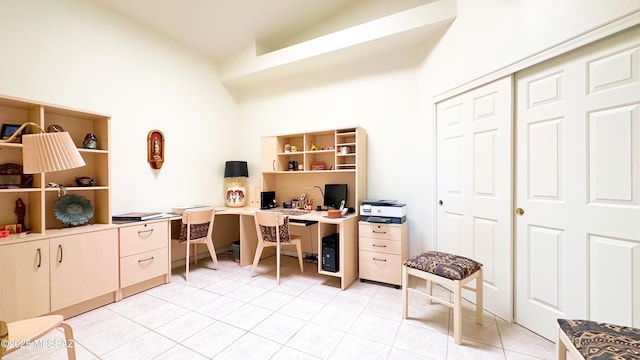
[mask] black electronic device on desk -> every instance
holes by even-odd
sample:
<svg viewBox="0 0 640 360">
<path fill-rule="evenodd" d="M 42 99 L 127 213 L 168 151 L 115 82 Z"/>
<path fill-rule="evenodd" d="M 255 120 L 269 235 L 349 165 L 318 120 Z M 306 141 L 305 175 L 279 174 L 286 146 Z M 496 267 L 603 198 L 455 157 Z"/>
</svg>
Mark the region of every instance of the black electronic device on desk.
<svg viewBox="0 0 640 360">
<path fill-rule="evenodd" d="M 276 202 L 275 191 L 262 191 L 260 194 L 260 208 L 264 210 L 265 209 L 272 209 L 276 207 Z"/>
<path fill-rule="evenodd" d="M 324 200 L 323 205 L 329 208 L 338 209 L 342 209 L 342 207 L 345 207 L 347 200 L 347 191 L 348 189 L 347 184 L 325 184 L 324 189 Z"/>
</svg>

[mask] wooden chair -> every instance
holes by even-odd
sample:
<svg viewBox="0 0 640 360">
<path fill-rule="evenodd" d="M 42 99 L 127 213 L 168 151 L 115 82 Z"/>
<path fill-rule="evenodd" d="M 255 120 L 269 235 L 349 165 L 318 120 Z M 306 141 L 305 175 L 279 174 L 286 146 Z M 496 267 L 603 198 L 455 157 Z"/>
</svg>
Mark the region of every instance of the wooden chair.
<svg viewBox="0 0 640 360">
<path fill-rule="evenodd" d="M 255 217 L 256 231 L 258 238 L 258 244 L 251 271 L 251 277 L 255 276 L 255 271 L 265 247 L 276 247 L 277 276 L 277 284 L 280 285 L 280 260 L 281 246 L 290 245 L 296 245 L 297 253 L 301 272 L 303 272 L 303 262 L 301 246 L 301 242 L 302 236 L 296 235 L 291 235 L 289 230 L 288 219 L 284 217 L 282 213 L 274 211 L 256 211 Z"/>
<path fill-rule="evenodd" d="M 408 292 L 412 291 L 420 294 L 428 298 L 430 304 L 435 301 L 453 309 L 454 319 L 453 324 L 455 344 L 461 344 L 462 332 L 462 289 L 474 291 L 476 296 L 476 323 L 482 324 L 483 300 L 483 277 L 482 264 L 468 258 L 443 252 L 429 251 L 404 261 L 402 272 L 402 294 L 403 302 L 402 315 L 404 320 L 408 318 Z M 448 301 L 432 294 L 432 283 L 437 283 L 452 292 L 453 301 Z M 410 276 L 426 280 L 426 293 L 409 286 Z M 475 288 L 465 286 L 475 278 Z"/>
<path fill-rule="evenodd" d="M 213 242 L 212 234 L 215 216 L 215 209 L 198 209 L 196 210 L 185 210 L 182 215 L 182 221 L 179 239 L 174 239 L 180 244 L 186 244 L 186 255 L 185 259 L 186 265 L 185 279 L 188 283 L 190 259 L 190 250 L 192 243 L 194 246 L 194 261 L 197 265 L 198 258 L 197 245 L 202 244 L 206 245 L 214 265 L 214 269 L 218 269 L 219 266 Z"/>
<path fill-rule="evenodd" d="M 35 347 L 35 341 L 55 329 L 59 327 L 64 330 L 65 340 L 64 344 L 53 343 L 49 346 L 55 346 L 57 345 L 66 347 L 68 360 L 76 360 L 75 347 L 75 341 L 73 335 L 73 331 L 70 325 L 63 321 L 63 315 L 48 315 L 7 323 L 0 320 L 0 359 L 2 359 L 3 355 L 11 353 L 24 347 Z"/>
</svg>

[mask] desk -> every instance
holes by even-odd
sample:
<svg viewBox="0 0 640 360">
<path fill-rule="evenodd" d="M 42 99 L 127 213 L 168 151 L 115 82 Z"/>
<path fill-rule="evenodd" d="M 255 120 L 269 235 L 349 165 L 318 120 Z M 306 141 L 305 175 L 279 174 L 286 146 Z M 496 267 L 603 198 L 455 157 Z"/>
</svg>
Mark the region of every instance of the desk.
<svg viewBox="0 0 640 360">
<path fill-rule="evenodd" d="M 294 219 L 317 221 L 318 242 L 317 246 L 318 262 L 318 274 L 341 278 L 341 289 L 346 289 L 357 277 L 357 258 L 358 254 L 357 243 L 357 237 L 358 215 L 351 214 L 343 218 L 327 218 L 327 211 L 314 211 L 289 216 Z M 222 233 L 215 228 L 228 229 L 230 224 L 238 223 L 240 246 L 240 266 L 246 266 L 252 264 L 257 246 L 257 238 L 254 215 L 257 209 L 248 207 L 237 208 L 227 207 L 216 207 L 216 216 L 214 224 L 214 235 L 216 242 L 224 243 L 233 241 L 233 235 L 230 239 L 228 230 Z M 334 273 L 322 270 L 321 256 L 322 252 L 320 239 L 334 233 L 339 233 L 339 271 Z M 293 226 L 305 224 L 289 223 Z"/>
</svg>

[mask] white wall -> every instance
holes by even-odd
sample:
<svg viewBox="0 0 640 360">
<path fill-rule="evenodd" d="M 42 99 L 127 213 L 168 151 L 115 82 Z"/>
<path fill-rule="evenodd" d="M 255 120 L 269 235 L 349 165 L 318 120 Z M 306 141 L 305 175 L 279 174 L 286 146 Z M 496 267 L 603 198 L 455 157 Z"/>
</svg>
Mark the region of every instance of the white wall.
<svg viewBox="0 0 640 360">
<path fill-rule="evenodd" d="M 540 0 L 532 1 L 484 0 L 458 0 L 458 17 L 437 43 L 428 41 L 405 54 L 390 54 L 346 67 L 254 87 L 239 94 L 241 120 L 247 130 L 249 141 L 244 151 L 256 173 L 259 162 L 259 136 L 361 124 L 368 131 L 368 199 L 397 199 L 408 204 L 410 253 L 434 248 L 435 185 L 433 97 L 439 94 L 527 57 L 629 13 L 640 9 L 640 2 L 633 0 L 604 1 L 596 0 Z M 403 62 L 402 58 L 412 58 L 417 53 L 427 53 L 420 66 L 412 66 L 413 62 Z M 260 185 L 256 178 L 253 185 Z"/>
<path fill-rule="evenodd" d="M 236 104 L 219 82 L 214 64 L 180 46 L 87 1 L 73 0 L 42 1 L 36 0 L 0 0 L 0 94 L 18 97 L 107 114 L 111 115 L 112 209 L 114 213 L 141 210 L 170 210 L 173 206 L 189 204 L 223 204 L 223 169 L 225 160 L 234 159 Z M 161 170 L 152 170 L 146 160 L 146 136 L 151 129 L 160 129 L 165 135 L 165 162 Z"/>
</svg>

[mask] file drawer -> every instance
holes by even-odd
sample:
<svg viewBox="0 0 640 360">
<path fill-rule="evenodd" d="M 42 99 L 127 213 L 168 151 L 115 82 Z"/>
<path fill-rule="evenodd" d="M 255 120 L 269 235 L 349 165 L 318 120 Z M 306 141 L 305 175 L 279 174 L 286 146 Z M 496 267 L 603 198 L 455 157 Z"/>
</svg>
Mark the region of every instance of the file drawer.
<svg viewBox="0 0 640 360">
<path fill-rule="evenodd" d="M 364 237 L 382 239 L 391 239 L 400 240 L 402 236 L 402 224 L 381 224 L 364 222 L 360 222 L 359 227 L 359 236 Z"/>
<path fill-rule="evenodd" d="M 158 276 L 167 274 L 168 270 L 168 250 L 167 247 L 120 258 L 120 274 L 121 288 L 123 288 Z"/>
<path fill-rule="evenodd" d="M 166 221 L 151 223 L 142 223 L 138 225 L 124 227 L 120 228 L 120 256 L 123 257 L 148 251 L 161 248 L 167 248 L 169 243 L 168 234 L 168 226 Z"/>
<path fill-rule="evenodd" d="M 384 253 L 397 254 L 399 255 L 401 252 L 401 241 L 397 240 L 393 240 L 379 239 L 364 237 L 360 237 L 359 246 L 359 250 L 378 252 Z"/>
<path fill-rule="evenodd" d="M 367 251 L 359 251 L 360 271 L 360 277 L 363 278 L 400 286 L 402 284 L 401 271 L 403 259 L 400 255 L 389 254 Z"/>
</svg>

